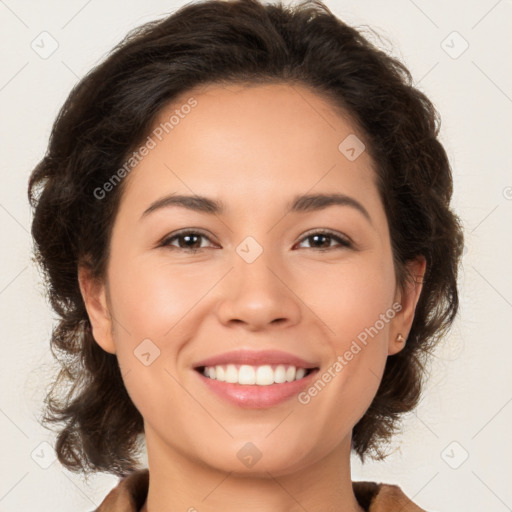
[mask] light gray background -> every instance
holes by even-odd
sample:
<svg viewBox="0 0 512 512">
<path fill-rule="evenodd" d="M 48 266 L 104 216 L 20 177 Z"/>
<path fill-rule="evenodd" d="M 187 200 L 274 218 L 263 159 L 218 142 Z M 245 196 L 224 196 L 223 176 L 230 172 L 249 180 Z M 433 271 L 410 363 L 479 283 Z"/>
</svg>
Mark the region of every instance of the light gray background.
<svg viewBox="0 0 512 512">
<path fill-rule="evenodd" d="M 326 4 L 340 17 L 354 26 L 368 24 L 388 39 L 396 55 L 406 62 L 420 88 L 432 99 L 442 116 L 442 139 L 453 164 L 455 184 L 454 206 L 464 223 L 467 244 L 460 281 L 462 302 L 460 315 L 447 341 L 438 349 L 425 395 L 417 411 L 405 419 L 404 432 L 393 444 L 393 454 L 383 463 L 369 462 L 363 466 L 354 458 L 353 478 L 398 483 L 411 498 L 429 511 L 512 511 L 512 489 L 510 482 L 512 399 L 511 379 L 512 275 L 510 270 L 512 209 L 511 139 L 512 77 L 508 35 L 512 32 L 512 2 L 508 0 L 455 1 L 437 0 L 326 0 Z M 131 28 L 175 10 L 183 1 L 88 0 L 50 1 L 0 0 L 0 77 L 1 139 L 0 224 L 1 233 L 0 298 L 2 339 L 0 421 L 0 510 L 4 512 L 36 510 L 89 511 L 96 507 L 116 481 L 114 476 L 98 475 L 86 482 L 64 469 L 54 459 L 51 434 L 38 425 L 37 416 L 53 366 L 48 344 L 53 316 L 45 301 L 40 277 L 30 258 L 31 241 L 29 233 L 31 216 L 25 193 L 29 172 L 43 156 L 53 120 L 73 85 Z M 53 38 L 59 45 L 54 53 L 43 60 L 39 54 L 50 51 Z"/>
</svg>

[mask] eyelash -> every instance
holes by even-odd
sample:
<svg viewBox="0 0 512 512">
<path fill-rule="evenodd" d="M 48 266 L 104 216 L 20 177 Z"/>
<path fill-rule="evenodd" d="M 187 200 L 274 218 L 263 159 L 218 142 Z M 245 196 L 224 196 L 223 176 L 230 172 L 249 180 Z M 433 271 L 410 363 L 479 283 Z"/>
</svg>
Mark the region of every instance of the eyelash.
<svg viewBox="0 0 512 512">
<path fill-rule="evenodd" d="M 315 249 L 320 252 L 328 251 L 334 249 L 342 249 L 353 248 L 352 242 L 347 238 L 328 230 L 317 230 L 306 234 L 300 241 L 299 243 L 316 235 L 323 235 L 339 243 L 339 245 L 325 248 L 306 247 L 306 249 Z M 174 234 L 170 237 L 165 238 L 159 245 L 159 247 L 166 247 L 175 250 L 181 250 L 190 253 L 196 253 L 202 251 L 206 247 L 194 248 L 183 248 L 170 245 L 172 241 L 182 238 L 188 235 L 197 235 L 211 241 L 207 235 L 197 230 L 186 230 Z"/>
</svg>

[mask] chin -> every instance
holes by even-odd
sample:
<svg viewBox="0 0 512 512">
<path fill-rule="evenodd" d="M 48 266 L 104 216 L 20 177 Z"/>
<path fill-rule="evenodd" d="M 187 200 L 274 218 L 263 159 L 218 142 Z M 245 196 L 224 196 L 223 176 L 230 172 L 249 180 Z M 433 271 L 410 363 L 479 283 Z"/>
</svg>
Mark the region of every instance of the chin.
<svg viewBox="0 0 512 512">
<path fill-rule="evenodd" d="M 321 458 L 320 454 L 315 456 L 305 451 L 303 441 L 287 445 L 271 442 L 262 435 L 260 442 L 258 436 L 254 436 L 254 441 L 245 441 L 235 440 L 223 446 L 218 445 L 214 453 L 209 447 L 202 457 L 203 462 L 215 470 L 233 474 L 242 477 L 256 477 L 268 478 L 274 476 L 286 475 L 307 467 L 314 459 Z"/>
</svg>

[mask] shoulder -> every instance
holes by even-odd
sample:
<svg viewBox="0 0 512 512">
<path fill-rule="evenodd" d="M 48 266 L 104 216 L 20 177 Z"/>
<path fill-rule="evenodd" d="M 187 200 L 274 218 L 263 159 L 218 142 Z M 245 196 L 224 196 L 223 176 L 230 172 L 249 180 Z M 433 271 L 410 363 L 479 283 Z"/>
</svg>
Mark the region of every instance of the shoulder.
<svg viewBox="0 0 512 512">
<path fill-rule="evenodd" d="M 404 493 L 399 486 L 372 482 L 353 482 L 354 493 L 361 506 L 368 512 L 394 512 L 399 509 L 402 512 L 426 512 L 414 503 Z"/>
<path fill-rule="evenodd" d="M 125 477 L 121 478 L 117 486 L 113 488 L 94 512 L 138 512 L 145 502 L 147 495 L 149 483 L 149 471 L 147 468 L 132 472 Z"/>
<path fill-rule="evenodd" d="M 399 510 L 403 512 L 426 512 L 410 500 L 397 485 L 384 484 L 372 482 L 352 482 L 354 493 L 361 506 L 368 512 L 395 512 Z M 120 479 L 119 483 L 113 488 L 94 512 L 138 512 L 146 500 L 149 482 L 149 472 L 147 468 L 135 471 Z"/>
</svg>

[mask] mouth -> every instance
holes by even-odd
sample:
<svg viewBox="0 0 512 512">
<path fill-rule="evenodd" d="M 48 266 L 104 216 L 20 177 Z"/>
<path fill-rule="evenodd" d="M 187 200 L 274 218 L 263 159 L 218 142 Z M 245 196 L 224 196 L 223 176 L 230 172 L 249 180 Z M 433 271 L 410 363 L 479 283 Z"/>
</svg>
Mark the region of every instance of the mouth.
<svg viewBox="0 0 512 512">
<path fill-rule="evenodd" d="M 314 375 L 319 372 L 319 361 L 308 361 L 294 354 L 276 350 L 262 350 L 258 351 L 242 349 L 220 354 L 196 362 L 192 368 L 198 376 L 201 387 L 205 386 L 208 391 L 237 407 L 255 409 L 269 408 L 284 403 L 297 395 L 313 382 Z"/>
<path fill-rule="evenodd" d="M 221 364 L 213 366 L 199 366 L 194 369 L 201 384 L 214 396 L 220 397 L 223 401 L 238 408 L 247 409 L 268 409 L 286 403 L 295 398 L 303 391 L 313 384 L 315 377 L 319 371 L 319 367 L 307 368 L 299 366 L 276 364 L 278 365 L 267 364 L 255 366 L 244 364 Z"/>
<path fill-rule="evenodd" d="M 210 380 L 243 386 L 270 386 L 276 384 L 284 384 L 302 380 L 318 369 L 318 367 L 308 368 L 293 365 L 275 364 L 254 365 L 242 364 L 222 364 L 224 365 L 206 366 L 200 366 L 195 368 L 202 376 Z"/>
</svg>

